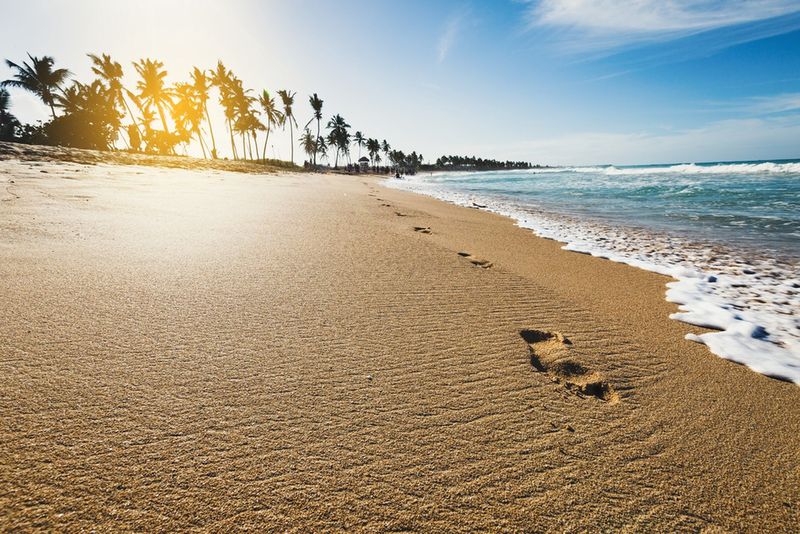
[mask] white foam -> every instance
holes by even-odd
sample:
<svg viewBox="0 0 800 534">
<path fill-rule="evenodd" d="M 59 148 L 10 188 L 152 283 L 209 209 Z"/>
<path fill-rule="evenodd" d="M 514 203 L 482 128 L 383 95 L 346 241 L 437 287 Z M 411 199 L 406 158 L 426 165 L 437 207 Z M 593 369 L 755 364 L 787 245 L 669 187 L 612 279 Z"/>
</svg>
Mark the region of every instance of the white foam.
<svg viewBox="0 0 800 534">
<path fill-rule="evenodd" d="M 769 162 L 759 163 L 740 163 L 703 165 L 693 163 L 658 166 L 632 167 L 602 166 L 572 167 L 565 167 L 545 169 L 532 169 L 531 172 L 539 173 L 546 172 L 569 172 L 599 174 L 604 174 L 612 176 L 621 175 L 682 174 L 748 174 L 771 173 L 800 173 L 800 163 L 794 162 L 781 163 Z"/>
<path fill-rule="evenodd" d="M 676 280 L 667 284 L 666 300 L 678 304 L 680 311 L 671 315 L 672 319 L 718 331 L 699 334 L 687 334 L 686 339 L 705 344 L 716 355 L 742 364 L 759 373 L 800 384 L 800 283 L 795 265 L 786 264 L 770 258 L 759 258 L 746 261 L 717 246 L 693 242 L 673 236 L 627 228 L 615 227 L 544 212 L 506 200 L 474 196 L 444 189 L 437 183 L 428 183 L 421 177 L 405 180 L 387 180 L 383 183 L 390 187 L 418 192 L 470 208 L 476 202 L 489 210 L 515 219 L 519 226 L 532 230 L 538 235 L 564 242 L 564 249 L 593 255 L 672 277 Z"/>
</svg>

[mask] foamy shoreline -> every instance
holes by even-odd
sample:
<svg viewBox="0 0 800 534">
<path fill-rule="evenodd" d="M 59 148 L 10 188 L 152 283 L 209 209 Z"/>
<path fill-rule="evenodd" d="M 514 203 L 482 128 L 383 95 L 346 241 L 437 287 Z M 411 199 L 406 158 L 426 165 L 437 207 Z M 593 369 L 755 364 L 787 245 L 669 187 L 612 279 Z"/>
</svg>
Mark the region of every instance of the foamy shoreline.
<svg viewBox="0 0 800 534">
<path fill-rule="evenodd" d="M 759 258 L 730 256 L 736 251 L 722 250 L 717 246 L 638 229 L 610 226 L 553 213 L 490 196 L 473 195 L 437 188 L 415 187 L 414 182 L 388 179 L 382 183 L 386 186 L 424 194 L 465 207 L 479 207 L 511 218 L 521 227 L 532 230 L 536 235 L 564 243 L 564 249 L 607 259 L 671 277 L 676 280 L 667 284 L 666 300 L 679 305 L 680 312 L 671 314 L 670 318 L 694 325 L 719 331 L 700 334 L 687 334 L 686 339 L 705 344 L 716 355 L 745 365 L 758 373 L 800 384 L 800 318 L 796 315 L 800 307 L 800 284 L 796 264 L 765 257 Z"/>
</svg>

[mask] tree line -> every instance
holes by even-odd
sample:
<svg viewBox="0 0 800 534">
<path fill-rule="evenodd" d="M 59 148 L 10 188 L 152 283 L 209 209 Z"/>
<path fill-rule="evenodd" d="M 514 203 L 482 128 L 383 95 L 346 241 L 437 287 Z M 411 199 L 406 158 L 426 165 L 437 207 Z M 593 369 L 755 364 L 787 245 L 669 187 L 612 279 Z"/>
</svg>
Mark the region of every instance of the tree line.
<svg viewBox="0 0 800 534">
<path fill-rule="evenodd" d="M 351 132 L 352 126 L 337 112 L 323 125 L 323 100 L 315 93 L 307 97 L 311 115 L 301 129 L 297 121 L 296 92 L 283 88 L 272 93 L 265 89 L 256 93 L 220 61 L 211 69 L 192 68 L 187 81 L 171 84 L 167 82 L 167 71 L 161 61 L 146 58 L 132 63 L 136 75 L 135 86 L 127 88 L 123 83 L 124 68 L 108 54 L 88 54 L 94 79 L 86 83 L 76 80 L 68 69 L 57 67 L 51 56 L 36 57 L 29 54 L 27 60 L 21 62 L 5 61 L 13 74 L 12 78 L 0 82 L 0 140 L 101 150 L 124 150 L 173 156 L 181 146 L 186 154 L 189 144 L 197 142 L 205 158 L 217 159 L 219 143 L 229 144 L 232 159 L 267 162 L 269 135 L 279 128 L 283 131 L 289 129 L 291 160 L 294 164 L 295 130 L 300 129 L 299 145 L 308 158 L 305 164 L 316 167 L 323 158 L 338 168 L 340 161 L 347 162 L 348 168 L 357 169 L 361 164 L 352 162 L 352 151 L 357 149 L 357 158 L 361 161 L 363 151 L 373 170 L 413 173 L 420 168 L 456 168 L 495 169 L 530 168 L 530 164 L 523 162 L 505 162 L 471 157 L 443 156 L 433 165 L 424 165 L 424 157 L 415 151 L 408 154 L 394 148 L 385 140 L 365 136 L 361 131 Z M 37 96 L 48 109 L 51 118 L 45 122 L 21 124 L 10 111 L 10 96 L 5 87 L 21 88 Z M 224 116 L 225 131 L 215 133 L 209 110 L 215 96 Z"/>
<path fill-rule="evenodd" d="M 191 142 L 197 142 L 205 158 L 218 158 L 218 142 L 229 143 L 233 159 L 263 161 L 268 159 L 267 151 L 270 134 L 278 128 L 289 129 L 292 162 L 294 162 L 295 130 L 299 128 L 295 103 L 297 93 L 286 89 L 276 90 L 274 95 L 265 89 L 256 94 L 219 60 L 214 69 L 192 68 L 188 81 L 169 84 L 166 80 L 168 74 L 162 62 L 146 58 L 132 63 L 137 79 L 134 87 L 124 87 L 122 65 L 107 55 L 88 54 L 95 79 L 87 83 L 72 79 L 72 73 L 66 68 L 57 68 L 52 57 L 35 57 L 28 54 L 28 60 L 19 63 L 5 60 L 14 77 L 0 82 L 0 140 L 104 150 L 122 149 L 153 154 L 175 154 L 178 147 L 186 149 Z M 381 152 L 388 161 L 395 161 L 397 154 L 387 141 L 367 137 L 360 131 L 351 134 L 351 127 L 339 113 L 330 118 L 322 132 L 323 100 L 315 93 L 308 97 L 311 115 L 298 140 L 312 166 L 333 152 L 334 165 L 338 167 L 340 158 L 349 162 L 353 145 L 367 150 L 372 167 L 381 163 Z M 10 112 L 10 96 L 5 87 L 21 88 L 34 94 L 49 108 L 50 120 L 36 124 L 22 124 Z M 224 138 L 215 135 L 208 107 L 216 92 L 225 120 Z"/>
<path fill-rule="evenodd" d="M 431 167 L 435 169 L 466 170 L 503 170 L 520 169 L 543 168 L 541 165 L 532 165 L 531 163 L 522 161 L 503 161 L 492 159 L 486 159 L 473 156 L 451 156 L 439 157 Z"/>
</svg>

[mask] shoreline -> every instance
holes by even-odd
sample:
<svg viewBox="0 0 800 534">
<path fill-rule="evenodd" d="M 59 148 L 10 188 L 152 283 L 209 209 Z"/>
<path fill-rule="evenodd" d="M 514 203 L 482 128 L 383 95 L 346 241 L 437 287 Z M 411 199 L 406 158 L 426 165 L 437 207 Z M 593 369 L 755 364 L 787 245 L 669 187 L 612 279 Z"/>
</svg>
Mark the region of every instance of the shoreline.
<svg viewBox="0 0 800 534">
<path fill-rule="evenodd" d="M 798 456 L 800 429 L 800 393 L 796 385 L 774 380 L 722 359 L 682 337 L 703 330 L 667 318 L 678 308 L 663 299 L 665 276 L 562 249 L 560 243 L 539 237 L 503 216 L 381 186 L 382 177 L 296 174 L 259 175 L 102 165 L 93 167 L 47 162 L 42 166 L 0 162 L 0 180 L 10 193 L 0 213 L 2 318 L 9 335 L 0 340 L 4 381 L 0 443 L 8 453 L 0 463 L 1 527 L 62 529 L 255 528 L 372 530 L 379 528 L 430 530 L 456 525 L 463 529 L 790 530 L 800 519 Z"/>
<path fill-rule="evenodd" d="M 568 215 L 541 209 L 536 206 L 477 192 L 464 193 L 444 188 L 428 188 L 424 182 L 409 183 L 387 180 L 384 185 L 390 188 L 414 192 L 463 207 L 483 209 L 509 218 L 517 225 L 541 237 L 558 241 L 565 250 L 586 254 L 667 276 L 673 281 L 666 283 L 666 300 L 679 305 L 680 309 L 670 314 L 670 318 L 707 329 L 703 334 L 687 333 L 686 339 L 706 345 L 713 354 L 748 367 L 767 376 L 800 384 L 800 326 L 791 310 L 800 303 L 796 297 L 799 280 L 793 278 L 797 267 L 796 259 L 749 255 L 746 247 L 739 248 L 610 221 L 597 221 L 588 216 Z"/>
</svg>

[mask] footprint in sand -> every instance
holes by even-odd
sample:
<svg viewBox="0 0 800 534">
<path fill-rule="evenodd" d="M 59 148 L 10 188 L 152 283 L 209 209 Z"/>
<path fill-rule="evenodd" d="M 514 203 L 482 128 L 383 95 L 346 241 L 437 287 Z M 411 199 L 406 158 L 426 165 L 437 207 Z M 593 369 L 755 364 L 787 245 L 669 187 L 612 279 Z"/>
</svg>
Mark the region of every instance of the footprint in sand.
<svg viewBox="0 0 800 534">
<path fill-rule="evenodd" d="M 414 231 L 419 233 L 426 234 L 432 234 L 431 229 L 430 227 L 426 227 L 414 226 Z"/>
<path fill-rule="evenodd" d="M 619 401 L 619 395 L 600 373 L 590 370 L 580 363 L 570 358 L 568 354 L 573 343 L 561 333 L 524 329 L 519 334 L 528 345 L 531 366 L 537 371 L 547 373 L 553 381 L 562 384 L 570 391 L 582 397 L 594 397 L 613 404 Z"/>
<path fill-rule="evenodd" d="M 406 214 L 399 211 L 394 211 L 395 215 L 400 217 L 404 217 L 408 216 Z"/>
<path fill-rule="evenodd" d="M 494 265 L 491 261 L 479 258 L 474 256 L 468 252 L 462 251 L 456 253 L 460 256 L 465 258 L 471 262 L 472 264 L 485 269 L 491 268 Z"/>
</svg>

